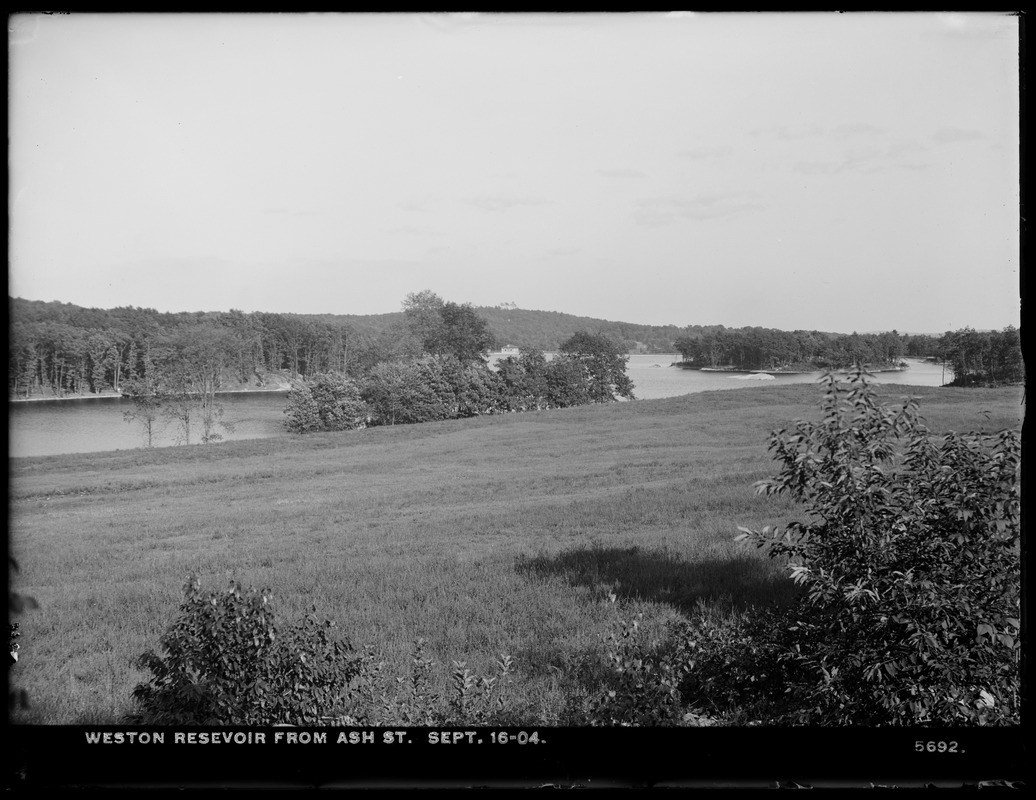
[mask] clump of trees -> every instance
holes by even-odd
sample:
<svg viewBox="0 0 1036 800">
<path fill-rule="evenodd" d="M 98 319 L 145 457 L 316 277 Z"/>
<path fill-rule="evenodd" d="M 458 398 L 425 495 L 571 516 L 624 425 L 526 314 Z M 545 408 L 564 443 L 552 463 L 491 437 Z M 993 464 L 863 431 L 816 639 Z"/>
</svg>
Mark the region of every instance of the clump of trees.
<svg viewBox="0 0 1036 800">
<path fill-rule="evenodd" d="M 895 330 L 878 334 L 861 334 L 841 335 L 801 330 L 790 332 L 756 327 L 752 328 L 730 329 L 720 326 L 696 334 L 681 336 L 673 344 L 686 361 L 697 367 L 732 368 L 743 370 L 789 368 L 808 370 L 843 369 L 858 367 L 882 368 L 896 366 L 906 353 L 910 337 L 902 336 Z"/>
<path fill-rule="evenodd" d="M 178 329 L 159 339 L 143 353 L 140 371 L 123 380 L 121 392 L 132 400 L 132 408 L 124 413 L 125 420 L 141 425 L 146 446 L 152 446 L 154 436 L 162 422 L 173 422 L 177 427 L 177 441 L 186 444 L 191 442 L 192 423 L 200 424 L 202 443 L 218 442 L 222 437 L 217 428 L 232 431 L 233 425 L 223 419 L 224 409 L 217 396 L 224 384 L 231 335 L 221 327 L 203 325 Z"/>
<path fill-rule="evenodd" d="M 614 401 L 621 397 L 628 399 L 634 399 L 632 382 L 626 374 L 626 364 L 629 358 L 621 353 L 613 342 L 605 336 L 582 331 L 577 333 L 561 345 L 561 356 L 581 367 L 586 379 L 585 383 L 590 400 L 597 403 Z"/>
<path fill-rule="evenodd" d="M 412 355 L 379 361 L 354 381 L 339 373 L 328 373 L 314 380 L 296 382 L 289 394 L 286 423 L 289 431 L 303 432 L 413 423 L 616 401 L 620 398 L 633 399 L 633 384 L 625 373 L 626 357 L 614 342 L 601 334 L 579 332 L 563 343 L 560 354 L 549 360 L 542 351 L 525 350 L 501 360 L 493 370 L 486 360 L 495 343 L 486 323 L 470 306 L 447 302 L 430 291 L 408 295 L 403 304 L 406 326 L 402 351 Z M 344 415 L 330 412 L 347 395 L 350 412 Z M 349 420 L 343 427 L 334 427 L 327 422 L 329 418 Z"/>
<path fill-rule="evenodd" d="M 294 381 L 288 393 L 286 426 L 289 431 L 300 433 L 319 431 L 339 431 L 360 428 L 366 425 L 370 412 L 355 381 L 343 374 L 334 372 L 317 375 L 312 381 Z"/>
<path fill-rule="evenodd" d="M 481 360 L 496 347 L 496 341 L 485 319 L 479 316 L 471 304 L 458 304 L 446 301 L 429 290 L 408 294 L 403 304 L 405 320 L 411 334 L 418 342 L 423 353 L 438 356 L 453 356 L 462 364 Z"/>
<path fill-rule="evenodd" d="M 395 361 L 378 364 L 368 374 L 363 382 L 362 394 L 370 409 L 369 423 L 373 425 L 392 425 L 471 417 L 498 412 L 498 384 L 495 373 L 483 363 L 463 363 L 452 355 L 428 355 L 411 361 Z"/>
<path fill-rule="evenodd" d="M 603 334 L 580 331 L 561 344 L 560 352 L 548 360 L 542 351 L 522 349 L 518 356 L 508 356 L 497 363 L 497 376 L 502 385 L 500 391 L 500 407 L 504 410 L 521 411 L 568 407 L 596 403 L 607 403 L 621 399 L 634 399 L 633 385 L 626 372 L 627 357 L 615 342 Z"/>
<path fill-rule="evenodd" d="M 940 349 L 940 356 L 953 372 L 953 379 L 950 385 L 959 386 L 983 385 L 988 386 L 1020 382 L 1025 378 L 1019 331 L 1011 325 L 1000 331 L 977 331 L 969 327 L 947 333 L 943 336 Z"/>
</svg>

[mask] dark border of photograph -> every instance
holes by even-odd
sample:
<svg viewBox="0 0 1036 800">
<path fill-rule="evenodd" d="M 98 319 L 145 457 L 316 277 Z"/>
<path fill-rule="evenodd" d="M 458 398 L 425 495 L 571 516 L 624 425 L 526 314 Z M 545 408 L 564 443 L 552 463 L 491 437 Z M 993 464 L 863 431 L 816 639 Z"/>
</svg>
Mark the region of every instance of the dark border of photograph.
<svg viewBox="0 0 1036 800">
<path fill-rule="evenodd" d="M 502 788 L 717 787 L 961 787 L 1018 786 L 1025 782 L 1028 771 L 1023 727 L 956 729 L 928 728 L 651 728 L 440 728 L 212 728 L 8 726 L 8 788 L 379 788 L 492 787 Z"/>
</svg>

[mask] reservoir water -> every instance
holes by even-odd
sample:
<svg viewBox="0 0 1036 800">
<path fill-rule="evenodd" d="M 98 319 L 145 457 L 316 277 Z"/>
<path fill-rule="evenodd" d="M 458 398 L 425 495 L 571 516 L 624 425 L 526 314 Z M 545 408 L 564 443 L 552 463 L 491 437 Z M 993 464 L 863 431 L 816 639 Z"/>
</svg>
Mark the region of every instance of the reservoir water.
<svg viewBox="0 0 1036 800">
<path fill-rule="evenodd" d="M 145 444 L 140 425 L 124 420 L 124 412 L 132 408 L 131 401 L 116 397 L 68 400 L 45 400 L 8 403 L 9 455 L 13 457 L 33 456 L 139 448 Z M 820 373 L 780 375 L 770 380 L 753 375 L 687 370 L 670 365 L 681 358 L 678 354 L 631 355 L 627 365 L 627 372 L 634 384 L 636 399 L 656 399 L 712 390 L 739 388 L 747 390 L 762 385 L 817 382 Z M 233 431 L 219 430 L 225 440 L 268 438 L 288 435 L 283 426 L 286 392 L 253 392 L 223 395 L 224 420 L 233 425 Z M 908 359 L 909 369 L 899 372 L 878 373 L 874 377 L 874 383 L 930 386 L 940 386 L 944 381 L 942 366 Z M 153 441 L 155 447 L 176 445 L 174 426 L 160 424 Z M 199 442 L 201 424 L 192 426 L 192 443 Z"/>
</svg>

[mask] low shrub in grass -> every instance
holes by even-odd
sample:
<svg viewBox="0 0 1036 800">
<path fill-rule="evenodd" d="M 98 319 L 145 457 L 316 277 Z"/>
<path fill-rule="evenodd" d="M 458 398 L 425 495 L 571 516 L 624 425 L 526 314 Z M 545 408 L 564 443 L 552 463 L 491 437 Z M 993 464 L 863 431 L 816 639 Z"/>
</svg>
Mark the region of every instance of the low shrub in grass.
<svg viewBox="0 0 1036 800">
<path fill-rule="evenodd" d="M 787 693 L 797 710 L 788 721 L 812 724 L 941 725 L 1018 723 L 1019 697 L 1020 536 L 1018 479 L 1020 444 L 1017 433 L 931 435 L 922 422 L 915 401 L 894 409 L 880 404 L 864 373 L 855 373 L 847 386 L 827 376 L 820 423 L 798 421 L 793 431 L 775 431 L 769 444 L 783 468 L 779 475 L 756 485 L 761 494 L 788 494 L 804 504 L 808 521 L 792 523 L 784 530 L 743 531 L 743 537 L 767 548 L 772 558 L 787 559 L 792 577 L 806 590 L 800 602 L 771 627 L 784 671 Z"/>
<path fill-rule="evenodd" d="M 656 637 L 645 636 L 637 619 L 632 622 L 620 621 L 618 631 L 607 638 L 607 652 L 610 674 L 603 680 L 604 687 L 581 723 L 591 725 L 650 726 L 692 726 L 774 724 L 787 712 L 785 690 L 788 676 L 780 659 L 780 651 L 769 629 L 778 615 L 769 609 L 720 614 L 701 606 L 689 617 L 670 620 Z"/>
<path fill-rule="evenodd" d="M 682 707 L 679 686 L 687 668 L 687 642 L 681 637 L 672 635 L 671 622 L 660 637 L 655 639 L 642 636 L 640 628 L 641 616 L 630 622 L 620 621 L 618 631 L 609 636 L 607 642 L 607 658 L 611 669 L 611 673 L 600 696 L 591 706 L 588 722 L 592 725 L 644 726 L 675 725 L 681 721 Z"/>
<path fill-rule="evenodd" d="M 748 611 L 736 611 L 724 617 L 702 611 L 677 626 L 672 634 L 683 643 L 687 666 L 679 688 L 683 703 L 698 717 L 729 725 L 775 724 L 788 712 L 785 687 L 793 676 L 781 659 L 780 612 L 768 609 L 752 609 Z"/>
<path fill-rule="evenodd" d="M 203 592 L 197 579 L 188 578 L 179 617 L 161 638 L 161 655 L 148 651 L 138 658 L 135 665 L 152 673 L 148 682 L 137 685 L 133 693 L 138 709 L 126 720 L 133 724 L 172 725 L 451 725 L 504 725 L 522 721 L 516 711 L 508 707 L 504 693 L 514 663 L 507 654 L 499 658 L 494 676 L 476 675 L 461 661 L 453 662 L 450 690 L 433 689 L 434 662 L 425 656 L 424 640 L 418 639 L 412 651 L 410 677 L 391 680 L 374 650 L 355 651 L 348 638 L 336 635 L 334 622 L 318 620 L 314 612 L 292 627 L 280 628 L 276 625 L 268 591 L 244 590 L 232 580 L 227 590 Z"/>
<path fill-rule="evenodd" d="M 311 613 L 297 625 L 281 630 L 276 626 L 268 591 L 243 590 L 233 581 L 225 591 L 203 592 L 197 579 L 188 578 L 180 616 L 161 638 L 162 656 L 149 651 L 140 656 L 135 665 L 152 673 L 149 682 L 138 685 L 132 694 L 140 709 L 129 721 L 139 724 L 271 725 L 275 724 L 318 725 L 323 717 L 344 713 L 349 701 L 350 683 L 360 675 L 363 661 L 346 638 L 335 636 L 334 622 L 320 621 Z"/>
<path fill-rule="evenodd" d="M 449 690 L 437 688 L 434 680 L 435 662 L 426 655 L 426 640 L 418 637 L 411 650 L 409 675 L 392 678 L 387 674 L 385 662 L 376 662 L 373 652 L 368 649 L 365 667 L 356 683 L 350 713 L 334 722 L 349 725 L 413 726 L 462 725 L 516 725 L 530 720 L 518 710 L 510 707 L 505 691 L 512 673 L 514 659 L 504 654 L 494 663 L 496 674 L 491 677 L 472 672 L 465 661 L 453 661 Z"/>
</svg>

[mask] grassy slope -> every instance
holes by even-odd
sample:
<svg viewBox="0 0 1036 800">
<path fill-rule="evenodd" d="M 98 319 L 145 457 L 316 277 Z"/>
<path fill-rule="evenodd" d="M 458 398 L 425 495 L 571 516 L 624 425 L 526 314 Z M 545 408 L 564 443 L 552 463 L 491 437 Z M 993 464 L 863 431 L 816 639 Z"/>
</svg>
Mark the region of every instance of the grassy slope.
<svg viewBox="0 0 1036 800">
<path fill-rule="evenodd" d="M 813 385 L 793 385 L 704 393 L 668 399 L 353 432 L 154 450 L 11 460 L 10 548 L 22 567 L 11 583 L 41 605 L 20 617 L 22 654 L 11 683 L 28 689 L 33 704 L 26 721 L 63 724 L 112 722 L 126 709 L 133 686 L 143 678 L 128 662 L 156 643 L 177 612 L 184 575 L 195 570 L 206 587 L 220 587 L 230 579 L 274 589 L 277 616 L 284 624 L 315 603 L 319 615 L 334 618 L 358 646 L 375 644 L 395 674 L 404 674 L 412 639 L 424 636 L 445 680 L 451 659 L 483 672 L 503 651 L 515 657 L 517 673 L 510 695 L 529 707 L 530 721 L 548 722 L 567 696 L 593 690 L 565 678 L 573 662 L 600 657 L 602 639 L 616 619 L 644 612 L 647 628 L 700 602 L 770 603 L 789 596 L 790 588 L 768 561 L 731 543 L 737 525 L 780 524 L 795 516 L 789 502 L 754 496 L 751 483 L 775 471 L 766 447 L 768 432 L 800 417 L 815 417 L 818 391 Z M 1021 389 L 912 389 L 933 431 L 1020 428 Z"/>
</svg>

